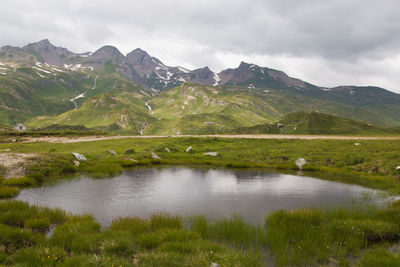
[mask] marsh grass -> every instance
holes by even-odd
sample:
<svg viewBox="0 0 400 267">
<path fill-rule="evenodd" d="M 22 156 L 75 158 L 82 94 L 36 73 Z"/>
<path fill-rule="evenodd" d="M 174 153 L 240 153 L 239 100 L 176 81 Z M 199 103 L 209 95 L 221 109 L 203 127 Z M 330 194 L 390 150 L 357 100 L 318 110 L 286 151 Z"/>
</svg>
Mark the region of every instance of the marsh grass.
<svg viewBox="0 0 400 267">
<path fill-rule="evenodd" d="M 64 219 L 60 221 L 58 210 L 38 208 L 19 201 L 5 201 L 0 203 L 1 220 L 0 225 L 0 264 L 23 266 L 208 266 L 213 262 L 218 262 L 222 266 L 264 266 L 262 254 L 253 251 L 236 248 L 206 238 L 194 231 L 183 229 L 183 219 L 177 216 L 162 213 L 153 215 L 147 220 L 136 218 L 121 218 L 113 221 L 110 227 L 102 230 L 92 217 L 87 215 L 75 216 L 64 214 Z M 57 224 L 52 236 L 47 239 L 44 232 L 51 222 Z M 38 215 L 47 215 L 44 220 Z"/>
<path fill-rule="evenodd" d="M 20 178 L 16 178 L 6 179 L 1 182 L 4 185 L 20 187 L 26 187 L 30 186 L 35 185 L 36 181 L 32 178 L 28 177 L 18 177 Z"/>
<path fill-rule="evenodd" d="M 312 210 L 312 209 L 289 211 L 279 211 L 275 212 L 266 218 L 267 241 L 281 266 L 292 265 L 316 265 L 327 263 L 330 257 L 336 258 L 344 264 L 349 256 L 357 256 L 361 250 L 378 243 L 400 240 L 398 219 L 399 211 L 391 209 L 380 209 L 372 207 L 363 208 L 359 207 L 354 209 L 346 209 L 342 208 L 327 210 Z"/>
<path fill-rule="evenodd" d="M 14 197 L 19 194 L 19 189 L 16 187 L 5 185 L 0 184 L 0 199 L 10 198 Z"/>
</svg>

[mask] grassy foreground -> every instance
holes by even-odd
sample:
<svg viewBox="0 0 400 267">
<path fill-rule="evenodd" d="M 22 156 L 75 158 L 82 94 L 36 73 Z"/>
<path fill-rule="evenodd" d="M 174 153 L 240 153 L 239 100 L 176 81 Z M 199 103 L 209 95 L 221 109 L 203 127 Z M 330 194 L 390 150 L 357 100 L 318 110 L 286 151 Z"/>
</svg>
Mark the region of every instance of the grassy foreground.
<svg viewBox="0 0 400 267">
<path fill-rule="evenodd" d="M 101 229 L 91 216 L 70 216 L 59 210 L 35 207 L 18 201 L 0 201 L 0 265 L 36 266 L 209 266 L 213 262 L 226 266 L 263 266 L 273 264 L 281 266 L 317 266 L 321 265 L 358 266 L 400 266 L 398 243 L 400 239 L 400 201 L 381 208 L 367 206 L 349 209 L 342 208 L 321 210 L 309 209 L 290 211 L 277 211 L 268 216 L 263 225 L 252 225 L 237 217 L 210 222 L 203 217 L 184 218 L 163 214 L 156 214 L 147 220 L 136 218 L 122 218 L 115 221 L 110 228 Z M 308 162 L 304 169 L 323 178 L 358 184 L 398 194 L 400 190 L 399 173 L 396 168 L 400 163 L 400 140 L 279 140 L 200 138 L 162 138 L 158 139 L 125 139 L 78 143 L 0 143 L 0 149 L 9 153 L 32 153 L 37 155 L 29 161 L 31 166 L 27 177 L 2 181 L 0 187 L 0 197 L 11 197 L 18 194 L 18 188 L 40 184 L 44 181 L 75 173 L 89 173 L 93 176 L 101 177 L 118 174 L 125 168 L 132 168 L 138 165 L 163 164 L 203 164 L 232 167 L 265 167 L 292 170 L 298 169 L 293 162 L 299 157 L 305 158 Z M 84 154 L 88 160 L 75 167 L 72 152 Z M 55 233 L 49 238 L 45 234 L 51 227 Z M 205 152 L 218 152 L 216 157 L 204 155 Z M 152 159 L 151 152 L 156 153 L 161 159 Z M 112 155 L 108 150 L 114 150 L 118 155 Z M 191 145 L 192 151 L 184 152 Z"/>
<path fill-rule="evenodd" d="M 268 266 L 275 264 L 282 266 L 316 266 L 332 264 L 342 266 L 399 266 L 400 260 L 399 251 L 391 252 L 393 242 L 398 242 L 400 235 L 400 201 L 382 209 L 368 207 L 353 209 L 278 211 L 267 217 L 264 225 L 249 225 L 237 216 L 211 223 L 201 216 L 186 219 L 166 214 L 155 214 L 146 220 L 132 217 L 116 219 L 109 228 L 104 229 L 88 215 L 74 216 L 66 214 L 62 210 L 36 207 L 20 201 L 0 201 L 0 266 L 167 266 L 209 266 L 213 263 L 217 263 L 221 266 Z M 268 254 L 271 250 L 274 258 Z"/>
</svg>

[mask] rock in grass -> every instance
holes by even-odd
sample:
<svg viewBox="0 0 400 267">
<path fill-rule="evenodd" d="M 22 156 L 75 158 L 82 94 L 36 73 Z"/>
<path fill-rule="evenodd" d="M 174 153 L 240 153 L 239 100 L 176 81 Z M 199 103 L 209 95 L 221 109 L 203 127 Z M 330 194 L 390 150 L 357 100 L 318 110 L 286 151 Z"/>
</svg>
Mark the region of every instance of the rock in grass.
<svg viewBox="0 0 400 267">
<path fill-rule="evenodd" d="M 356 143 L 353 145 L 357 146 L 360 146 L 360 143 Z"/>
<path fill-rule="evenodd" d="M 400 171 L 400 166 L 397 166 L 396 169 L 398 171 Z"/>
<path fill-rule="evenodd" d="M 124 154 L 131 154 L 135 153 L 134 149 L 132 147 L 131 149 L 127 149 Z"/>
<path fill-rule="evenodd" d="M 80 162 L 76 160 L 73 161 L 73 162 L 76 167 L 79 167 L 80 166 Z"/>
<path fill-rule="evenodd" d="M 308 162 L 303 158 L 298 158 L 295 162 L 295 163 L 300 170 L 302 169 L 302 167 Z"/>
<path fill-rule="evenodd" d="M 156 153 L 152 152 L 152 158 L 155 159 L 161 159 L 161 157 L 159 157 Z"/>
<path fill-rule="evenodd" d="M 221 266 L 217 263 L 212 263 L 211 262 L 210 267 L 219 267 Z"/>
<path fill-rule="evenodd" d="M 118 153 L 113 150 L 107 150 L 109 153 L 113 155 L 118 155 L 116 154 Z"/>
<path fill-rule="evenodd" d="M 165 147 L 165 149 L 169 154 L 171 151 L 169 148 Z"/>
<path fill-rule="evenodd" d="M 189 146 L 185 151 L 188 153 L 189 152 L 192 150 L 192 146 Z"/>
<path fill-rule="evenodd" d="M 214 157 L 218 155 L 218 153 L 216 152 L 207 152 L 202 154 L 205 154 L 203 155 L 213 156 Z"/>
<path fill-rule="evenodd" d="M 73 154 L 78 161 L 87 161 L 86 157 L 81 154 L 73 152 L 72 154 Z"/>
</svg>

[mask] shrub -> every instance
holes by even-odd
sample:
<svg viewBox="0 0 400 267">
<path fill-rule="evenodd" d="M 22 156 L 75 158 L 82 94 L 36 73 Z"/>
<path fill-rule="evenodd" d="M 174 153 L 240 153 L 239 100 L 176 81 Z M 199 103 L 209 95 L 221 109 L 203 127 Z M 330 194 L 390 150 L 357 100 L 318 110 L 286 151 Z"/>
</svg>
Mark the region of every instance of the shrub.
<svg viewBox="0 0 400 267">
<path fill-rule="evenodd" d="M 59 247 L 34 247 L 20 250 L 14 255 L 13 259 L 19 264 L 24 264 L 24 266 L 54 266 L 59 263 L 64 261 L 67 256 L 67 254 L 65 250 Z"/>
<path fill-rule="evenodd" d="M 0 199 L 3 198 L 11 198 L 19 194 L 19 190 L 18 188 L 5 185 L 0 185 Z"/>
<path fill-rule="evenodd" d="M 148 233 L 144 234 L 143 233 L 140 237 L 139 235 L 138 243 L 140 246 L 146 249 L 153 249 L 157 247 L 161 244 L 161 238 L 155 233 Z"/>
<path fill-rule="evenodd" d="M 5 224 L 0 224 L 0 245 L 4 246 L 6 251 L 14 251 L 17 249 L 34 245 L 41 241 L 43 237 L 40 235 L 33 233 L 29 231 L 19 229 L 4 225 Z"/>
<path fill-rule="evenodd" d="M 80 237 L 82 234 L 99 233 L 100 231 L 100 225 L 96 222 L 94 220 L 91 216 L 75 216 L 69 218 L 65 224 L 57 226 L 52 237 L 49 239 L 50 244 L 66 248 L 66 249 L 71 250 L 73 241 Z M 75 240 L 74 246 L 77 250 L 81 250 Z"/>
<path fill-rule="evenodd" d="M 2 184 L 10 186 L 17 186 L 21 187 L 34 185 L 36 183 L 35 179 L 28 177 L 19 177 L 21 178 L 17 178 L 7 179 L 2 182 Z"/>
<path fill-rule="evenodd" d="M 48 218 L 32 218 L 25 221 L 25 228 L 28 228 L 32 230 L 32 231 L 45 232 L 49 230 L 50 226 L 50 219 Z"/>
<path fill-rule="evenodd" d="M 119 231 L 123 230 L 125 231 L 129 231 L 131 234 L 136 235 L 150 231 L 150 223 L 147 221 L 134 217 L 128 217 L 126 218 L 121 218 L 113 221 L 110 230 L 115 231 Z"/>
<path fill-rule="evenodd" d="M 155 231 L 161 229 L 168 228 L 172 228 L 181 229 L 183 225 L 182 220 L 179 216 L 177 216 L 166 214 L 160 213 L 158 214 L 153 214 L 150 219 L 150 221 L 151 229 Z"/>
<path fill-rule="evenodd" d="M 381 266 L 390 267 L 396 267 L 400 266 L 400 259 L 399 255 L 396 255 L 390 252 L 383 249 L 378 249 L 369 252 L 364 255 L 360 261 L 359 260 L 358 266 L 369 267 Z"/>
</svg>

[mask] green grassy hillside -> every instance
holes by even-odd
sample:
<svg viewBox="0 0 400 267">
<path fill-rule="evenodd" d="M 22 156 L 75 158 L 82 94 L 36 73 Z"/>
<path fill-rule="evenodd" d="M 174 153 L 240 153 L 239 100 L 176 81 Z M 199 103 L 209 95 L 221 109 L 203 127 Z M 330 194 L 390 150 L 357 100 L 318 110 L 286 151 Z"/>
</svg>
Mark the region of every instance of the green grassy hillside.
<svg viewBox="0 0 400 267">
<path fill-rule="evenodd" d="M 287 115 L 277 123 L 271 123 L 253 126 L 248 128 L 244 127 L 235 130 L 236 133 L 260 134 L 264 133 L 279 134 L 310 134 L 355 135 L 396 135 L 400 134 L 400 128 L 396 127 L 387 127 L 375 125 L 363 122 L 317 112 L 305 113 L 307 112 L 295 112 Z"/>
<path fill-rule="evenodd" d="M 349 119 L 326 115 L 321 113 L 331 114 L 368 121 L 368 118 L 376 118 L 379 113 L 365 107 L 344 104 L 276 89 L 252 89 L 235 86 L 229 86 L 217 87 L 187 83 L 165 91 L 155 97 L 148 94 L 141 86 L 120 77 L 118 73 L 110 73 L 97 79 L 97 90 L 88 90 L 84 98 L 77 99 L 76 103 L 83 106 L 76 110 L 72 110 L 54 117 L 49 117 L 32 120 L 29 125 L 33 127 L 45 127 L 52 124 L 69 125 L 82 125 L 88 128 L 102 127 L 102 130 L 113 129 L 133 133 L 154 134 L 202 134 L 225 133 L 279 133 L 312 134 L 388 134 L 398 133 L 396 129 L 371 125 Z M 284 126 L 277 127 L 278 120 Z M 283 117 L 294 112 L 300 112 L 287 116 Z"/>
</svg>

